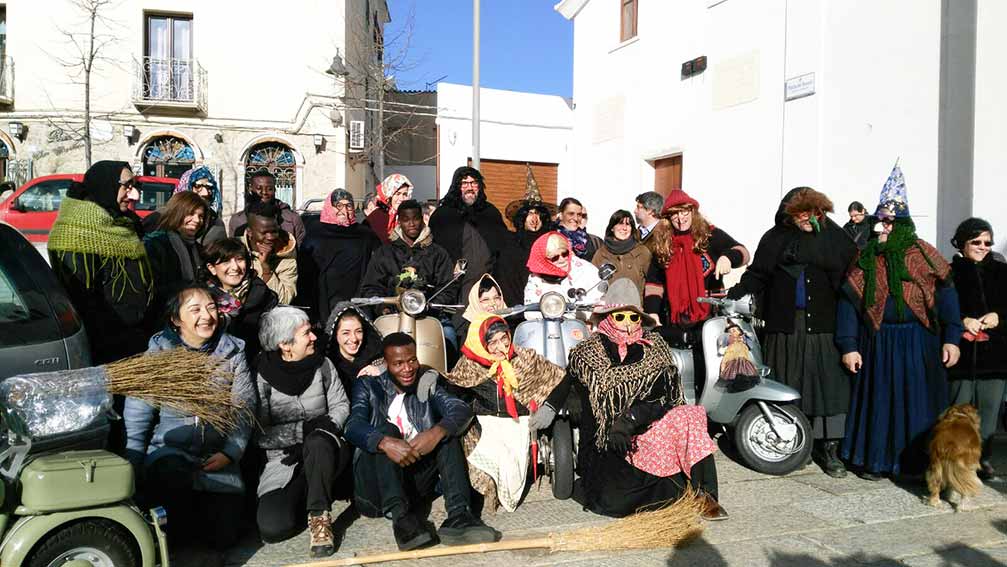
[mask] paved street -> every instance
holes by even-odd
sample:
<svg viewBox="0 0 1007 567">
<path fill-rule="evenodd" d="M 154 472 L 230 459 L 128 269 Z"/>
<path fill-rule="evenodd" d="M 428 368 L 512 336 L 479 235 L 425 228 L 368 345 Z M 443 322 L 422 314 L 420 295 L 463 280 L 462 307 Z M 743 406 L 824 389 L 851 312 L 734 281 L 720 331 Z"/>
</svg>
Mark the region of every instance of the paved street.
<svg viewBox="0 0 1007 567">
<path fill-rule="evenodd" d="M 617 554 L 581 553 L 510 552 L 398 563 L 402 566 L 446 566 L 521 565 L 527 567 L 552 565 L 583 566 L 706 566 L 834 567 L 851 565 L 933 567 L 1007 565 L 1007 480 L 988 484 L 980 497 L 973 502 L 974 510 L 955 514 L 945 502 L 938 510 L 921 503 L 922 484 L 896 485 L 889 481 L 869 482 L 850 475 L 842 481 L 829 478 L 814 465 L 785 477 L 770 477 L 752 472 L 718 452 L 721 500 L 732 516 L 730 521 L 708 524 L 702 538 L 681 548 Z M 520 538 L 603 523 L 607 520 L 583 511 L 575 502 L 553 500 L 547 484 L 533 488 L 517 512 L 487 515 L 486 522 L 503 531 L 506 538 Z M 275 566 L 308 561 L 306 533 L 282 544 L 263 546 L 251 538 L 228 555 L 227 566 Z M 344 540 L 335 557 L 395 550 L 389 522 L 360 518 L 346 528 Z M 998 469 L 1007 471 L 1007 437 L 998 439 Z M 439 499 L 430 518 L 437 524 L 444 518 Z"/>
</svg>

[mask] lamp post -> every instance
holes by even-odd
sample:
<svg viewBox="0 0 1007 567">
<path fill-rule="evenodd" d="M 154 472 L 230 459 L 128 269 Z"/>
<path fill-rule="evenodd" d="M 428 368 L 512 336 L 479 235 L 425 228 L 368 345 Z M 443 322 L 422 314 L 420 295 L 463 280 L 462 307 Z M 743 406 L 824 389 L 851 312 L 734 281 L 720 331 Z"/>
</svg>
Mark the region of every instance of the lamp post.
<svg viewBox="0 0 1007 567">
<path fill-rule="evenodd" d="M 480 0 L 473 0 L 473 82 L 472 87 L 473 91 L 472 112 L 472 166 L 476 169 L 480 169 L 480 75 Z"/>
</svg>

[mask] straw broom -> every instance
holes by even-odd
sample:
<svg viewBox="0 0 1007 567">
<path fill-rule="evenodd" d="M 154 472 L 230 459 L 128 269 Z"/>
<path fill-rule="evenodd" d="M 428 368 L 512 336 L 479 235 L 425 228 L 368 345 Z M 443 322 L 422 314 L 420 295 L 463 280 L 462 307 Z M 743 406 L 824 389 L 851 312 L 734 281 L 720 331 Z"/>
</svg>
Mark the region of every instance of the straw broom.
<svg viewBox="0 0 1007 567">
<path fill-rule="evenodd" d="M 491 543 L 432 548 L 298 564 L 288 567 L 334 567 L 479 553 L 533 549 L 547 549 L 552 553 L 563 551 L 610 551 L 650 549 L 676 546 L 697 536 L 702 532 L 701 514 L 705 507 L 705 500 L 689 488 L 679 500 L 656 509 L 643 511 L 601 526 L 585 528 L 563 533 L 554 533 L 544 537 Z"/>
<path fill-rule="evenodd" d="M 111 393 L 140 399 L 154 406 L 165 407 L 197 417 L 222 432 L 233 431 L 251 409 L 237 406 L 232 399 L 230 385 L 234 379 L 233 373 L 225 369 L 225 360 L 210 355 L 181 348 L 142 354 L 123 359 L 104 366 L 107 390 Z"/>
</svg>

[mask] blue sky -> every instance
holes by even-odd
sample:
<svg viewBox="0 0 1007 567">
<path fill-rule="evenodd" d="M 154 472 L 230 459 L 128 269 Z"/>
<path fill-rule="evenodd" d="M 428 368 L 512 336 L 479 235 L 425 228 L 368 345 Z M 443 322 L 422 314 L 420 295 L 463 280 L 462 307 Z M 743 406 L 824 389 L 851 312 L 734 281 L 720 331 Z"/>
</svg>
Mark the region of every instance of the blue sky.
<svg viewBox="0 0 1007 567">
<path fill-rule="evenodd" d="M 552 9 L 557 0 L 481 0 L 481 86 L 486 87 L 572 97 L 572 69 L 573 25 Z M 412 27 L 404 69 L 394 72 L 399 89 L 421 89 L 445 75 L 444 82 L 472 84 L 472 0 L 387 0 L 392 20 L 385 28 L 385 37 L 393 54 L 403 45 L 404 28 Z"/>
</svg>

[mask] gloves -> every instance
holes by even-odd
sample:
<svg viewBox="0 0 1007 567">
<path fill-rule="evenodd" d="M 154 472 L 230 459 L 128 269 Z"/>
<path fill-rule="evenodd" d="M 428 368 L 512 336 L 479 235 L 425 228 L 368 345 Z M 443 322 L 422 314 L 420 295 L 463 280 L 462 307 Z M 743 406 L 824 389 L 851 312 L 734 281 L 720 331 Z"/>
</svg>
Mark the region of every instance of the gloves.
<svg viewBox="0 0 1007 567">
<path fill-rule="evenodd" d="M 280 462 L 284 465 L 289 466 L 294 466 L 302 460 L 303 446 L 302 444 L 295 444 L 295 445 L 287 447 L 283 449 L 283 457 Z"/>
<path fill-rule="evenodd" d="M 329 435 L 338 441 L 340 431 L 337 425 L 333 422 L 328 414 L 322 414 L 303 423 L 303 438 L 307 438 L 309 434 L 317 431 Z"/>
<path fill-rule="evenodd" d="M 632 447 L 632 438 L 634 434 L 634 425 L 630 420 L 624 417 L 621 417 L 614 422 L 610 428 L 608 439 L 609 450 L 620 455 L 624 455 L 629 452 Z"/>
<path fill-rule="evenodd" d="M 545 403 L 536 411 L 530 416 L 529 423 L 529 427 L 534 430 L 540 431 L 549 427 L 554 420 L 557 413 L 555 409 L 549 404 Z"/>
<path fill-rule="evenodd" d="M 745 296 L 745 290 L 738 285 L 730 287 L 725 297 L 730 300 L 738 300 Z"/>
<path fill-rule="evenodd" d="M 420 377 L 417 388 L 417 397 L 421 403 L 426 403 L 435 390 L 439 375 L 436 370 L 428 368 Z"/>
</svg>

